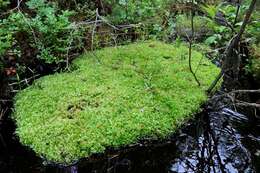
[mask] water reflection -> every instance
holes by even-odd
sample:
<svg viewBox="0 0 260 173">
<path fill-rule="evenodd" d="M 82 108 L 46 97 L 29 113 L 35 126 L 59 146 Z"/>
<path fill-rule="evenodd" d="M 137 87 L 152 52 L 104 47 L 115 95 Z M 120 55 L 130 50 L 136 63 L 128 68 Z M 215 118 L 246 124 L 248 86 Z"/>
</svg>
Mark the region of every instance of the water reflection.
<svg viewBox="0 0 260 173">
<path fill-rule="evenodd" d="M 41 160 L 33 154 L 17 143 L 17 139 L 11 139 L 12 133 L 3 133 L 2 137 L 5 142 L 4 147 L 0 141 L 0 173 L 79 173 L 156 173 L 184 173 L 188 172 L 217 173 L 237 173 L 244 172 L 248 173 L 255 172 L 260 172 L 260 132 L 259 121 L 254 127 L 246 116 L 233 111 L 227 108 L 221 108 L 217 109 L 210 107 L 198 116 L 195 121 L 188 123 L 185 128 L 181 129 L 174 135 L 165 141 L 154 141 L 151 143 L 144 142 L 132 147 L 118 151 L 110 151 L 105 155 L 98 155 L 88 160 L 80 162 L 80 164 L 69 167 L 43 166 Z M 0 133 L 9 128 L 10 122 L 0 128 Z"/>
<path fill-rule="evenodd" d="M 181 142 L 177 144 L 180 152 L 180 157 L 176 159 L 171 163 L 170 172 L 209 172 L 207 173 L 226 172 L 234 173 L 243 172 L 254 172 L 254 168 L 252 164 L 251 154 L 245 147 L 242 143 L 243 138 L 239 132 L 236 128 L 239 123 L 244 123 L 248 122 L 247 117 L 237 113 L 229 109 L 224 108 L 220 111 L 216 112 L 209 112 L 207 120 L 209 122 L 204 124 L 201 128 L 204 131 L 196 138 L 189 136 L 189 132 L 185 140 L 190 141 L 186 144 Z"/>
</svg>

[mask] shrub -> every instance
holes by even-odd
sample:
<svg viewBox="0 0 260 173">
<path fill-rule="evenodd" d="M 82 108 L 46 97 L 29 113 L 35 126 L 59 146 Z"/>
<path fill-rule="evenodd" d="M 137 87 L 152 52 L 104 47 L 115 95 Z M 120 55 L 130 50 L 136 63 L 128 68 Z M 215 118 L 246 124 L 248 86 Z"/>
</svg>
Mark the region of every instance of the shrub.
<svg viewBox="0 0 260 173">
<path fill-rule="evenodd" d="M 184 45 L 170 45 L 159 42 L 146 42 L 125 46 L 109 48 L 85 54 L 74 62 L 76 70 L 70 73 L 56 74 L 39 79 L 33 85 L 22 91 L 16 97 L 14 118 L 17 125 L 16 133 L 23 144 L 29 146 L 39 155 L 50 161 L 69 164 L 81 158 L 90 156 L 91 154 L 104 152 L 107 147 L 119 147 L 134 143 L 143 138 L 165 138 L 183 124 L 196 113 L 203 102 L 207 100 L 206 90 L 220 70 L 215 66 L 199 52 L 193 51 L 193 67 L 199 66 L 197 74 L 202 86 L 198 86 L 189 70 L 187 60 L 188 48 Z"/>
<path fill-rule="evenodd" d="M 0 20 L 0 57 L 5 54 L 8 49 L 12 46 L 13 38 L 12 32 L 9 32 L 9 27 L 8 29 L 6 25 L 4 25 L 3 21 Z"/>
<path fill-rule="evenodd" d="M 203 11 L 207 14 L 210 19 L 212 19 L 211 24 L 213 21 L 217 23 L 218 24 L 212 25 L 213 27 L 214 34 L 208 37 L 206 41 L 206 44 L 211 45 L 213 45 L 217 47 L 222 47 L 227 44 L 229 40 L 230 40 L 234 33 L 239 31 L 241 24 L 242 26 L 243 19 L 251 1 L 246 0 L 241 2 L 240 3 L 240 10 L 238 15 L 237 18 L 236 17 L 236 12 L 237 8 L 238 7 L 233 4 L 225 2 L 215 5 L 202 6 Z M 259 20 L 260 14 L 259 10 L 255 10 L 251 18 L 251 21 L 247 27 L 246 34 L 245 32 L 246 37 L 251 39 L 249 40 L 253 42 L 254 43 L 258 43 L 260 39 L 260 27 Z"/>
<path fill-rule="evenodd" d="M 73 24 L 69 19 L 74 13 L 72 11 L 64 10 L 59 10 L 55 4 L 46 2 L 45 0 L 29 0 L 26 4 L 31 14 L 22 12 L 18 10 L 10 14 L 7 19 L 0 20 L 0 26 L 2 26 L 0 29 L 0 55 L 4 56 L 7 50 L 17 50 L 12 54 L 15 54 L 17 58 L 30 59 L 30 62 L 36 58 L 46 63 L 58 63 L 66 60 L 69 51 L 77 50 L 82 44 L 82 38 L 81 38 L 83 34 L 81 28 L 76 28 Z M 22 62 L 26 64 L 26 60 Z"/>
<path fill-rule="evenodd" d="M 149 18 L 153 18 L 158 11 L 158 10 L 162 10 L 163 4 L 164 6 L 165 1 L 161 0 L 144 0 L 140 1 L 130 0 L 106 0 L 111 7 L 112 5 L 112 13 L 110 18 L 112 22 L 119 23 L 137 23 L 141 22 L 145 19 Z"/>
</svg>

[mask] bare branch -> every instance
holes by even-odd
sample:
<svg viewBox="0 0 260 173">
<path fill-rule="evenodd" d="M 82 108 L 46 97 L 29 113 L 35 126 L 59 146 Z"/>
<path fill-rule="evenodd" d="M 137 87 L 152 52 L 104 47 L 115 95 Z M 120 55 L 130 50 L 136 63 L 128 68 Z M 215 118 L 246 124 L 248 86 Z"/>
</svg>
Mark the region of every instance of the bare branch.
<svg viewBox="0 0 260 173">
<path fill-rule="evenodd" d="M 243 22 L 242 26 L 240 28 L 239 32 L 231 39 L 229 44 L 226 49 L 223 56 L 224 60 L 225 60 L 223 64 L 222 69 L 220 73 L 217 77 L 213 82 L 207 91 L 209 93 L 211 93 L 214 88 L 220 79 L 225 75 L 228 70 L 230 70 L 230 69 L 226 67 L 230 65 L 227 61 L 232 55 L 232 53 L 234 49 L 239 43 L 249 21 L 254 10 L 254 8 L 256 4 L 256 0 L 252 0 L 250 5 L 247 11 L 244 19 Z"/>
<path fill-rule="evenodd" d="M 188 36 L 189 40 L 189 67 L 190 71 L 192 74 L 194 78 L 198 85 L 199 86 L 201 85 L 192 68 L 191 60 L 192 58 L 192 46 L 194 38 L 194 18 L 193 9 L 192 7 L 191 14 L 191 24 L 192 34 L 190 39 Z M 194 4 L 194 0 L 192 0 L 192 4 Z"/>
<path fill-rule="evenodd" d="M 241 6 L 240 4 L 240 0 L 237 0 L 237 7 L 236 14 L 233 24 L 233 26 L 234 28 L 237 22 L 238 17 Z"/>
<path fill-rule="evenodd" d="M 258 103 L 252 103 L 244 101 L 241 100 L 236 98 L 236 94 L 239 94 L 244 93 L 242 94 L 249 93 L 260 93 L 260 89 L 256 89 L 258 90 L 236 90 L 225 93 L 227 92 L 225 92 L 222 94 L 215 96 L 216 97 L 224 97 L 222 96 L 229 98 L 231 101 L 234 107 L 236 108 L 236 106 L 249 107 L 260 108 L 260 104 Z"/>
<path fill-rule="evenodd" d="M 98 9 L 96 9 L 96 17 L 92 32 L 91 39 L 92 40 L 91 43 L 91 49 L 93 52 L 94 48 L 94 44 L 93 46 L 94 42 L 95 31 L 97 27 L 97 23 L 99 15 L 98 13 Z"/>
<path fill-rule="evenodd" d="M 256 90 L 236 90 L 229 92 L 232 93 L 260 93 L 260 89 Z"/>
<path fill-rule="evenodd" d="M 22 83 L 29 85 L 29 82 L 33 80 L 36 80 L 34 79 L 40 76 L 40 74 L 37 74 L 29 78 L 26 78 L 20 81 L 9 84 L 9 86 L 20 85 Z"/>
<path fill-rule="evenodd" d="M 254 103 L 242 102 L 236 103 L 237 106 L 250 107 L 260 108 L 260 104 Z"/>
</svg>

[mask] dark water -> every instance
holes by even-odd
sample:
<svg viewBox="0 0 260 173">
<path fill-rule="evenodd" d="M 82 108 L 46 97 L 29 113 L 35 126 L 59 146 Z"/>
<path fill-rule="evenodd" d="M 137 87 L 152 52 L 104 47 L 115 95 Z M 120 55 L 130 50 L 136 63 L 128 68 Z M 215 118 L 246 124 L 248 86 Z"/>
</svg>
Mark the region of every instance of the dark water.
<svg viewBox="0 0 260 173">
<path fill-rule="evenodd" d="M 93 173 L 184 173 L 188 172 L 217 173 L 242 173 L 260 172 L 260 122 L 257 120 L 251 121 L 247 116 L 240 114 L 225 107 L 219 107 L 213 106 L 207 106 L 203 113 L 197 116 L 196 120 L 189 123 L 166 141 L 154 141 L 148 144 L 144 142 L 140 143 L 138 147 L 130 147 L 126 149 L 118 151 L 109 151 L 107 155 L 93 157 L 89 160 L 81 161 L 78 165 L 69 167 L 43 166 L 41 158 L 40 159 L 20 145 L 14 137 L 10 138 L 12 136 L 12 125 L 11 121 L 4 121 L 1 126 L 0 147 L 0 173 Z"/>
</svg>

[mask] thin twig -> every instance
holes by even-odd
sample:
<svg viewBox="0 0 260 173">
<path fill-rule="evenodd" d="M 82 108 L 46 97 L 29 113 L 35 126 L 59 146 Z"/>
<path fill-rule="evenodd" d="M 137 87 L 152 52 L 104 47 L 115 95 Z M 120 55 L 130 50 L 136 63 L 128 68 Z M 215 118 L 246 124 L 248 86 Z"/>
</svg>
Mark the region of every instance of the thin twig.
<svg viewBox="0 0 260 173">
<path fill-rule="evenodd" d="M 255 103 L 251 103 L 239 101 L 241 102 L 235 104 L 238 106 L 249 107 L 260 108 L 260 104 Z"/>
<path fill-rule="evenodd" d="M 96 16 L 95 21 L 92 32 L 91 39 L 92 40 L 91 43 L 91 49 L 93 52 L 94 48 L 94 40 L 95 32 L 97 25 L 98 17 L 99 17 L 98 13 L 98 9 L 96 9 Z"/>
<path fill-rule="evenodd" d="M 8 99 L 0 99 L 0 102 L 4 103 L 7 102 L 12 102 L 12 100 Z"/>
<path fill-rule="evenodd" d="M 260 89 L 256 89 L 258 90 L 236 90 L 225 93 L 227 92 L 225 92 L 217 96 L 214 97 L 222 97 L 224 96 L 228 98 L 232 101 L 233 106 L 236 108 L 236 106 L 237 106 L 249 107 L 260 108 L 260 104 L 258 103 L 252 103 L 243 101 L 235 98 L 236 96 L 236 94 L 247 93 L 260 93 Z"/>
<path fill-rule="evenodd" d="M 73 34 L 73 29 L 70 33 L 68 46 L 67 47 L 66 63 L 66 68 L 64 69 L 68 70 L 69 68 L 69 51 L 70 51 L 73 40 L 72 36 Z"/>
<path fill-rule="evenodd" d="M 17 0 L 17 6 L 15 8 L 11 9 L 10 10 L 6 12 L 1 14 L 0 17 L 4 16 L 8 14 L 10 14 L 14 11 L 19 9 L 21 4 L 23 0 Z"/>
<path fill-rule="evenodd" d="M 234 28 L 237 22 L 238 17 L 241 5 L 240 4 L 240 0 L 237 0 L 237 7 L 236 14 L 233 24 L 233 26 Z"/>
<path fill-rule="evenodd" d="M 229 92 L 232 93 L 260 93 L 260 89 L 256 89 L 258 90 L 236 90 Z"/>
<path fill-rule="evenodd" d="M 191 60 L 192 56 L 192 47 L 194 36 L 194 19 L 193 8 L 191 11 L 191 27 L 192 31 L 191 38 L 189 40 L 189 67 L 190 71 L 192 74 L 194 78 L 198 85 L 199 87 L 200 85 L 200 83 L 194 72 L 192 68 Z M 192 4 L 194 4 L 194 0 L 192 0 Z"/>
<path fill-rule="evenodd" d="M 22 83 L 29 84 L 29 83 L 31 80 L 36 78 L 40 76 L 40 74 L 37 74 L 29 78 L 26 78 L 18 82 L 16 82 L 9 84 L 9 86 L 20 85 Z"/>
</svg>

